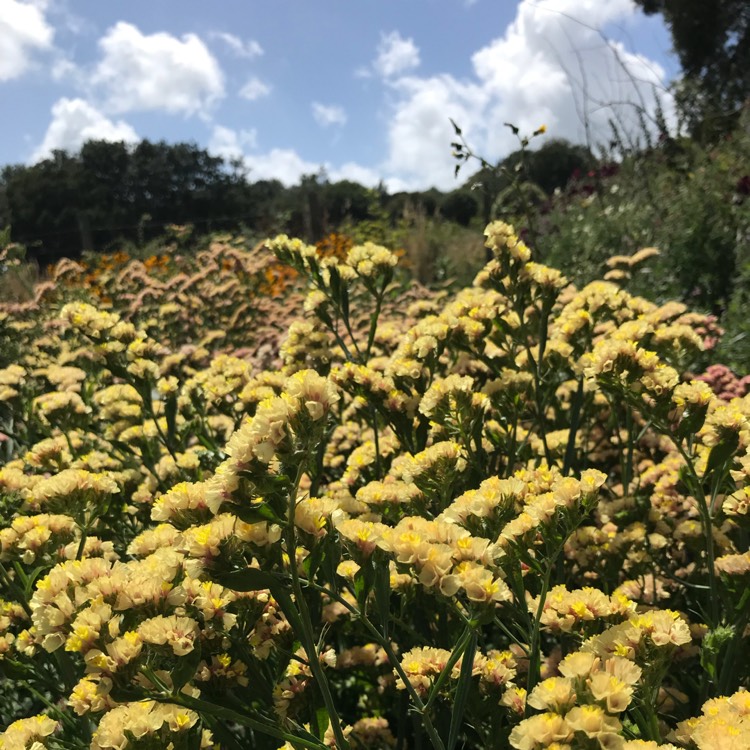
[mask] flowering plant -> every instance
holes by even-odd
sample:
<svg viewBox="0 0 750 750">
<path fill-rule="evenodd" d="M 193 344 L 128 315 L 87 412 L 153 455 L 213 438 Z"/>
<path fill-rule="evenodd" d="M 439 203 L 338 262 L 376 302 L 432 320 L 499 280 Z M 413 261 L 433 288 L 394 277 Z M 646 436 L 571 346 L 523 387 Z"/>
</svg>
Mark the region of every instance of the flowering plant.
<svg viewBox="0 0 750 750">
<path fill-rule="evenodd" d="M 277 359 L 248 350 L 255 333 L 238 308 L 216 306 L 187 324 L 196 298 L 239 301 L 229 281 L 168 271 L 135 304 L 129 300 L 130 271 L 107 280 L 113 302 L 92 305 L 91 281 L 63 261 L 32 304 L 0 309 L 0 330 L 15 338 L 17 355 L 0 370 L 0 429 L 5 460 L 0 472 L 0 662 L 3 698 L 0 748 L 402 747 L 575 748 L 729 747 L 750 744 L 747 661 L 750 479 L 750 399 L 716 394 L 708 382 L 684 376 L 702 355 L 706 319 L 675 303 L 658 306 L 602 279 L 577 290 L 560 272 L 533 261 L 531 250 L 506 223 L 493 222 L 484 233 L 493 257 L 470 286 L 449 297 L 405 285 L 392 252 L 371 242 L 331 255 L 282 235 L 249 252 L 226 242 L 202 256 L 253 288 L 264 310 L 299 302 L 300 315 L 279 343 Z M 281 267 L 288 286 L 263 290 L 264 270 Z M 307 283 L 307 298 L 290 293 Z"/>
</svg>

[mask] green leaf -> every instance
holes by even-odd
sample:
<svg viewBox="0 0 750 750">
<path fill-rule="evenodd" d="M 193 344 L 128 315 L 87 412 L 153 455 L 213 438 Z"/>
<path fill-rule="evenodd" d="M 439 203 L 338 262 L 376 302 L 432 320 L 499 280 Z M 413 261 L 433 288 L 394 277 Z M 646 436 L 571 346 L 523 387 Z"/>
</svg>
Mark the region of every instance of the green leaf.
<svg viewBox="0 0 750 750">
<path fill-rule="evenodd" d="M 247 523 L 256 523 L 265 521 L 281 525 L 285 523 L 285 520 L 279 517 L 267 502 L 253 503 L 248 506 L 232 506 L 232 511 L 243 521 Z"/>
<path fill-rule="evenodd" d="M 130 685 L 123 686 L 114 684 L 111 689 L 109 695 L 113 700 L 120 703 L 127 702 L 132 702 L 141 700 L 146 696 L 142 689 L 134 687 Z"/>
<path fill-rule="evenodd" d="M 346 285 L 342 285 L 340 291 L 340 296 L 342 312 L 344 318 L 348 320 L 349 316 L 349 296 L 348 289 Z"/>
<path fill-rule="evenodd" d="M 341 558 L 341 554 L 342 546 L 336 538 L 335 534 L 329 533 L 325 538 L 324 543 L 327 547 L 327 551 L 322 562 L 322 567 L 329 585 L 334 592 L 338 594 L 339 588 L 337 571 Z"/>
<path fill-rule="evenodd" d="M 200 750 L 202 745 L 202 737 L 201 724 L 197 724 L 199 725 L 190 730 L 189 729 L 186 746 L 186 750 Z"/>
<path fill-rule="evenodd" d="M 457 741 L 471 686 L 474 660 L 477 644 L 477 633 L 472 632 L 465 650 L 463 656 L 458 685 L 455 694 L 448 740 L 445 750 L 453 750 Z"/>
<path fill-rule="evenodd" d="M 713 447 L 709 455 L 704 476 L 704 478 L 717 468 L 723 465 L 737 449 L 739 444 L 739 433 L 732 433 L 729 439 L 723 440 Z"/>
<path fill-rule="evenodd" d="M 200 642 L 196 641 L 192 651 L 179 659 L 171 674 L 175 693 L 179 693 L 184 686 L 194 677 L 201 659 L 201 651 Z"/>
<path fill-rule="evenodd" d="M 276 587 L 281 583 L 279 576 L 276 574 L 255 568 L 247 568 L 217 576 L 217 578 L 222 585 L 233 590 L 243 592 L 263 590 L 267 589 L 271 590 Z"/>
<path fill-rule="evenodd" d="M 326 551 L 325 546 L 323 541 L 318 541 L 313 547 L 312 551 L 310 553 L 305 559 L 303 563 L 303 569 L 308 579 L 312 581 L 313 580 L 318 569 L 325 558 Z"/>
<path fill-rule="evenodd" d="M 452 118 L 449 118 L 450 121 L 453 127 L 456 134 L 456 135 L 460 136 L 462 135 L 462 131 L 461 129 Z"/>
<path fill-rule="evenodd" d="M 176 702 L 180 705 L 190 708 L 200 713 L 216 717 L 248 727 L 257 732 L 263 733 L 290 743 L 295 746 L 325 750 L 325 746 L 312 734 L 300 727 L 296 728 L 293 734 L 276 725 L 271 723 L 263 717 L 254 718 L 246 713 L 241 713 L 226 707 L 182 694 Z M 176 698 L 163 699 L 156 697 L 163 702 L 173 702 Z"/>
<path fill-rule="evenodd" d="M 253 568 L 248 568 L 219 576 L 216 579 L 223 585 L 237 591 L 254 591 L 268 589 L 283 611 L 293 630 L 298 636 L 304 632 L 303 624 L 299 613 L 287 589 L 287 578 L 279 575 Z"/>
<path fill-rule="evenodd" d="M 335 265 L 331 265 L 329 268 L 329 285 L 331 292 L 331 296 L 336 303 L 340 302 L 341 278 L 339 272 Z"/>
<path fill-rule="evenodd" d="M 707 632 L 703 639 L 700 658 L 701 664 L 712 680 L 716 678 L 716 663 L 720 654 L 723 650 L 725 646 L 732 638 L 734 634 L 734 626 L 720 626 L 712 630 Z"/>
<path fill-rule="evenodd" d="M 167 438 L 170 446 L 174 446 L 176 435 L 177 394 L 171 394 L 166 398 L 165 405 L 165 413 L 167 425 Z"/>
<path fill-rule="evenodd" d="M 5 659 L 0 664 L 0 677 L 6 678 L 13 680 L 23 681 L 28 677 L 28 673 L 19 664 L 15 664 Z"/>
<path fill-rule="evenodd" d="M 429 708 L 436 700 L 439 695 L 440 691 L 449 678 L 455 665 L 468 646 L 471 639 L 474 635 L 471 627 L 467 625 L 458 643 L 452 653 L 445 666 L 431 688 L 427 700 L 425 704 L 425 708 Z"/>
<path fill-rule="evenodd" d="M 26 584 L 26 593 L 29 599 L 33 593 L 35 583 L 38 578 L 41 574 L 49 569 L 48 565 L 43 566 L 38 566 L 31 571 L 27 577 Z"/>
<path fill-rule="evenodd" d="M 374 582 L 374 570 L 371 559 L 365 561 L 354 577 L 354 591 L 358 606 L 361 612 L 366 613 L 366 603 Z"/>
<path fill-rule="evenodd" d="M 322 741 L 329 726 L 330 720 L 327 710 L 324 705 L 319 705 L 313 713 L 313 718 L 311 725 L 313 732 L 318 739 Z"/>
<path fill-rule="evenodd" d="M 383 636 L 389 638 L 390 606 L 390 571 L 387 558 L 378 560 L 373 560 L 375 572 L 374 589 L 376 606 L 380 620 Z"/>
</svg>

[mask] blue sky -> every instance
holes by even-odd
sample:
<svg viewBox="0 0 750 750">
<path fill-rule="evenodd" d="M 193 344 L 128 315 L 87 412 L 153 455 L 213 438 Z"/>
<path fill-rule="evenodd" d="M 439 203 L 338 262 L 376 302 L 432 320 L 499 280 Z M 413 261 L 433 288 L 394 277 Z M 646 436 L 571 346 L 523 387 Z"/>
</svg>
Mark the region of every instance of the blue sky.
<svg viewBox="0 0 750 750">
<path fill-rule="evenodd" d="M 93 0 L 0 0 L 0 95 L 5 105 L 0 130 L 0 164 L 35 162 L 59 147 L 75 151 L 85 139 L 193 141 L 215 153 L 243 159 L 253 179 L 276 177 L 288 184 L 324 166 L 331 179 L 347 178 L 374 185 L 382 179 L 391 190 L 454 187 L 450 116 L 461 124 L 472 146 L 490 158 L 499 158 L 514 148 L 514 139 L 503 123 L 511 120 L 528 133 L 545 123 L 548 136 L 585 141 L 587 119 L 592 147 L 608 139 L 608 120 L 614 117 L 626 131 L 636 132 L 636 107 L 651 116 L 658 98 L 669 117 L 672 103 L 666 88 L 678 70 L 661 20 L 642 16 L 629 0 L 256 0 L 100 2 Z"/>
</svg>

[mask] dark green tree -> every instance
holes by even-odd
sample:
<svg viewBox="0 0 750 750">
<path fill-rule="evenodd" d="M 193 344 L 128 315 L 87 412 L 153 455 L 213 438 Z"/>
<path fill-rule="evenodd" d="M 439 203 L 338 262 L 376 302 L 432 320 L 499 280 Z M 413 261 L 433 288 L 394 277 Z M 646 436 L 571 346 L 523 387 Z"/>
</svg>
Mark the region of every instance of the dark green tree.
<svg viewBox="0 0 750 750">
<path fill-rule="evenodd" d="M 468 226 L 472 218 L 477 215 L 479 208 L 479 202 L 476 196 L 470 191 L 466 189 L 461 189 L 450 192 L 445 198 L 442 203 L 441 210 L 441 215 L 446 219 L 457 223 L 463 226 Z"/>
<path fill-rule="evenodd" d="M 693 133 L 703 140 L 710 140 L 730 128 L 736 121 L 742 107 L 750 96 L 750 2 L 746 0 L 635 0 L 647 14 L 661 13 L 671 33 L 674 49 L 679 58 L 684 77 L 677 90 L 678 101 Z"/>
<path fill-rule="evenodd" d="M 324 186 L 323 195 L 324 208 L 328 227 L 336 227 L 346 219 L 356 222 L 366 220 L 369 216 L 369 211 L 371 200 L 371 191 L 358 183 L 348 180 L 341 180 L 334 183 L 328 183 Z"/>
</svg>

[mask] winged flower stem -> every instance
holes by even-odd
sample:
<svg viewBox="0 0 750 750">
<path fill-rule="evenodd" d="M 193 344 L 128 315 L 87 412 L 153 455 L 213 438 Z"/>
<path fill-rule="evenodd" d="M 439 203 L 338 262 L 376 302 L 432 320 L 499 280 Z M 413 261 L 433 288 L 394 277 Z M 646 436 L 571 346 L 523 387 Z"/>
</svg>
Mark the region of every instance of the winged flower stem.
<svg viewBox="0 0 750 750">
<path fill-rule="evenodd" d="M 320 663 L 319 655 L 310 615 L 303 593 L 296 562 L 296 538 L 295 515 L 297 491 L 305 466 L 306 461 L 300 461 L 296 477 L 289 495 L 289 508 L 285 534 L 291 577 L 291 582 L 302 632 L 298 634 L 301 639 L 308 658 L 308 663 L 325 705 L 337 746 L 341 750 L 348 750 L 349 744 L 344 735 L 339 717 L 327 679 Z"/>
<path fill-rule="evenodd" d="M 433 724 L 427 710 L 427 706 L 411 684 L 397 656 L 389 639 L 385 638 L 378 628 L 371 622 L 363 612 L 332 590 L 308 580 L 298 579 L 303 583 L 328 596 L 343 606 L 362 623 L 375 640 L 384 650 L 388 658 L 389 663 L 402 681 L 409 697 L 422 720 L 424 728 L 435 750 L 445 750 L 445 746 Z"/>
<path fill-rule="evenodd" d="M 320 750 L 326 747 L 323 743 L 314 738 L 310 739 L 286 732 L 271 724 L 254 719 L 232 709 L 181 693 L 177 695 L 167 695 L 153 696 L 155 700 L 177 704 L 201 713 L 205 713 L 249 728 L 260 733 L 266 734 L 289 743 L 295 747 L 309 748 L 313 750 Z"/>
<path fill-rule="evenodd" d="M 380 290 L 376 295 L 375 309 L 371 317 L 367 345 L 364 358 L 366 364 L 369 359 L 377 329 L 377 325 L 380 315 L 381 309 L 385 294 L 385 290 L 387 286 L 387 279 L 384 279 L 384 282 Z"/>
<path fill-rule="evenodd" d="M 531 639 L 529 647 L 529 666 L 527 682 L 527 693 L 529 695 L 539 680 L 540 675 L 541 657 L 540 645 L 541 629 L 541 618 L 544 610 L 544 606 L 549 589 L 552 566 L 552 561 L 550 561 L 545 570 L 542 582 L 542 587 L 538 606 L 534 618 L 532 626 Z"/>
<path fill-rule="evenodd" d="M 695 469 L 692 458 L 685 450 L 680 441 L 674 441 L 680 454 L 685 461 L 687 470 L 690 477 L 694 496 L 697 503 L 703 528 L 706 546 L 706 560 L 709 589 L 709 602 L 711 617 L 711 627 L 716 627 L 719 623 L 719 597 L 717 580 L 715 568 L 715 554 L 713 534 L 713 518 L 703 488 L 702 483 Z"/>
<path fill-rule="evenodd" d="M 527 682 L 527 693 L 529 695 L 540 679 L 541 659 L 541 620 L 547 595 L 549 591 L 552 572 L 564 547 L 566 536 L 564 536 L 548 558 L 544 572 L 538 605 L 532 623 L 529 650 L 529 666 Z"/>
</svg>

